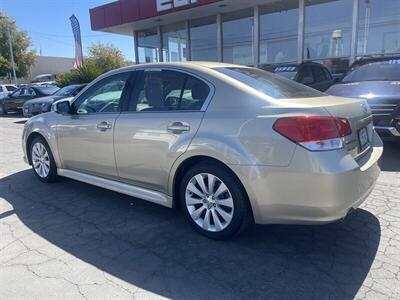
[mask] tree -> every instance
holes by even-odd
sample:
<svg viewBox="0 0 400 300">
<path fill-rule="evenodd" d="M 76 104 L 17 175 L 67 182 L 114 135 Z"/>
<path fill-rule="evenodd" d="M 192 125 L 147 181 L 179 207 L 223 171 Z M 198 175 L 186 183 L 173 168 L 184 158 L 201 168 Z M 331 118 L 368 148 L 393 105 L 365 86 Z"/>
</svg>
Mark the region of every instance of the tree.
<svg viewBox="0 0 400 300">
<path fill-rule="evenodd" d="M 127 62 L 121 51 L 116 48 L 110 44 L 103 44 L 99 42 L 99 43 L 91 45 L 88 49 L 89 56 L 86 57 L 83 65 L 76 69 L 66 73 L 60 76 L 57 81 L 57 84 L 61 87 L 71 84 L 88 83 L 92 81 L 103 73 L 107 72 L 114 69 L 122 67 L 127 65 Z"/>
<path fill-rule="evenodd" d="M 7 32 L 7 26 L 10 26 L 10 30 L 12 37 L 12 41 L 15 65 L 16 67 L 16 73 L 17 77 L 28 77 L 29 75 L 30 67 L 35 63 L 36 55 L 35 51 L 30 49 L 32 44 L 30 38 L 26 32 L 21 30 L 18 30 L 15 23 L 9 18 L 0 14 L 0 76 L 5 76 L 12 72 L 12 67 L 10 54 L 9 49 L 8 37 Z"/>
<path fill-rule="evenodd" d="M 106 72 L 118 68 L 120 68 L 127 65 L 127 61 L 121 51 L 116 48 L 111 44 L 104 44 L 99 42 L 99 43 L 91 45 L 88 49 L 88 54 L 87 61 L 94 64 L 104 72 Z"/>
</svg>

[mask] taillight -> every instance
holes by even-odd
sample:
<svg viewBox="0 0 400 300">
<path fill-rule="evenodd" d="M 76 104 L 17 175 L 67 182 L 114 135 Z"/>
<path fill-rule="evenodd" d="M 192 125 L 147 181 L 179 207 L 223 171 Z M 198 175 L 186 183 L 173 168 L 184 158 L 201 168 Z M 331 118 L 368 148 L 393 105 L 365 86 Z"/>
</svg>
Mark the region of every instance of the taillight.
<svg viewBox="0 0 400 300">
<path fill-rule="evenodd" d="M 343 142 L 342 137 L 350 135 L 352 133 L 350 124 L 348 120 L 343 118 L 338 118 L 327 116 L 297 116 L 293 117 L 286 117 L 278 119 L 273 125 L 273 129 L 282 135 L 296 143 L 312 151 L 320 151 L 340 149 L 343 148 Z"/>
<path fill-rule="evenodd" d="M 335 118 L 337 126 L 338 126 L 339 132 L 341 137 L 344 137 L 352 134 L 352 131 L 351 126 L 348 120 L 344 118 Z"/>
</svg>

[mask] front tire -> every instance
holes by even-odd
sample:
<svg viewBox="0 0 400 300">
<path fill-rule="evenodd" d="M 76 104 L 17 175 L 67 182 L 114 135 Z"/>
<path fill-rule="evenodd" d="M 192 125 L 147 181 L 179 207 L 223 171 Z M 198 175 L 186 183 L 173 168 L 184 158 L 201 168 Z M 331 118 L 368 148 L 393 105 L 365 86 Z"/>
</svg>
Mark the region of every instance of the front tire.
<svg viewBox="0 0 400 300">
<path fill-rule="evenodd" d="M 180 187 L 180 195 L 181 206 L 187 219 L 195 230 L 208 238 L 220 240 L 229 238 L 243 231 L 251 222 L 252 218 L 250 206 L 245 192 L 240 182 L 233 173 L 221 166 L 208 163 L 200 163 L 186 172 L 182 179 Z"/>
<path fill-rule="evenodd" d="M 32 168 L 36 176 L 43 182 L 55 182 L 58 178 L 57 173 L 57 169 L 54 158 L 51 151 L 49 146 L 43 137 L 36 137 L 31 144 L 30 149 L 31 160 L 32 164 Z"/>
<path fill-rule="evenodd" d="M 0 115 L 4 115 L 3 116 L 8 114 L 7 110 L 5 108 L 4 104 L 0 104 Z"/>
</svg>

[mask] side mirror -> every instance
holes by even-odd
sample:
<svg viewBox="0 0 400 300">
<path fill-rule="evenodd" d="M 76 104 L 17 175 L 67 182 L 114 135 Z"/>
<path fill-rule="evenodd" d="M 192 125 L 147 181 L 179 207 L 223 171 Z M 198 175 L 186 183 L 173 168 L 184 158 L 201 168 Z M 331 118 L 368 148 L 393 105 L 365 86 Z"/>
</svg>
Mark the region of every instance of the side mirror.
<svg viewBox="0 0 400 300">
<path fill-rule="evenodd" d="M 71 110 L 71 106 L 69 101 L 58 101 L 58 102 L 53 103 L 51 111 L 53 111 L 57 113 L 65 115 L 65 114 L 69 114 Z"/>
</svg>

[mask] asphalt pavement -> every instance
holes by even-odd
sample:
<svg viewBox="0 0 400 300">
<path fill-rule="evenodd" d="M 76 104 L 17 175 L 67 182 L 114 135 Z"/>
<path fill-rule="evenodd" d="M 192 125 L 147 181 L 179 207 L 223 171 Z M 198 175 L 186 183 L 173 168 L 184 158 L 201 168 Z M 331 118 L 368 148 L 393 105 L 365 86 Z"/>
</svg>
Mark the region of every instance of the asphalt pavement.
<svg viewBox="0 0 400 300">
<path fill-rule="evenodd" d="M 24 119 L 12 116 L 0 118 L 0 299 L 137 299 L 162 297 L 179 299 L 400 299 L 400 145 L 386 144 L 381 166 L 383 171 L 372 194 L 362 206 L 343 221 L 321 226 L 256 225 L 237 238 L 222 242 L 212 241 L 197 234 L 189 226 L 180 211 L 167 208 L 75 181 L 66 179 L 54 184 L 45 184 L 38 181 L 22 159 L 21 136 Z M 316 195 L 316 201 L 324 195 Z"/>
</svg>

